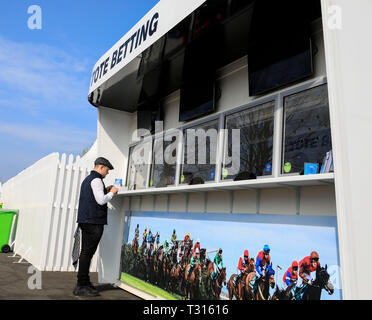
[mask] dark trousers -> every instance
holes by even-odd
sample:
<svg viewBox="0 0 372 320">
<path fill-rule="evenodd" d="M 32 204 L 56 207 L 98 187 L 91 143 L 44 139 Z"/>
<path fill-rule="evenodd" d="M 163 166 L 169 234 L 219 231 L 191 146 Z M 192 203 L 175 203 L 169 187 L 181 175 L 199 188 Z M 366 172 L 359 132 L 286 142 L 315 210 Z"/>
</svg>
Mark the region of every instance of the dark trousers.
<svg viewBox="0 0 372 320">
<path fill-rule="evenodd" d="M 80 286 L 85 286 L 90 284 L 89 270 L 90 268 L 91 260 L 96 251 L 104 230 L 104 225 L 92 224 L 81 223 L 79 225 L 82 232 L 82 244 L 80 256 L 79 261 L 79 268 L 77 277 L 78 279 L 77 284 Z"/>
</svg>

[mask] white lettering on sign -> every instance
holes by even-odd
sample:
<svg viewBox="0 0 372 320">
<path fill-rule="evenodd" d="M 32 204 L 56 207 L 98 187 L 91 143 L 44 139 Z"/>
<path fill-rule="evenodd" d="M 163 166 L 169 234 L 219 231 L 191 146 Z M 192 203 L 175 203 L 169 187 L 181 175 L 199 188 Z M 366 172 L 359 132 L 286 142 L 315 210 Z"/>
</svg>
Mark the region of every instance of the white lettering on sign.
<svg viewBox="0 0 372 320">
<path fill-rule="evenodd" d="M 150 37 L 154 35 L 158 27 L 159 14 L 157 11 L 152 17 L 135 32 L 124 41 L 113 53 L 100 63 L 92 73 L 90 86 L 97 82 L 103 76 L 109 71 L 107 70 L 114 68 L 118 64 L 125 60 L 128 54 L 132 53 L 132 51 L 138 47 Z"/>
<path fill-rule="evenodd" d="M 93 68 L 89 88 L 89 95 L 106 81 L 137 57 L 139 57 L 142 52 L 148 48 L 204 3 L 207 0 L 162 0 L 157 3 L 137 24 L 132 27 L 128 33 L 124 36 L 109 50 L 98 61 Z"/>
</svg>

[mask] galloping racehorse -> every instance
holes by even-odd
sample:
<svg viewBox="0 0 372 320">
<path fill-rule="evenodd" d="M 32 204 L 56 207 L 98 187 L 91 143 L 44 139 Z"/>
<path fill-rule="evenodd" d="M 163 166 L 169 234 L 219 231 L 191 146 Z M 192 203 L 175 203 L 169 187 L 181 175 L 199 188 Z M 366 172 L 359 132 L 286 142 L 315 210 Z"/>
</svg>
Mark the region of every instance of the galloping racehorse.
<svg viewBox="0 0 372 320">
<path fill-rule="evenodd" d="M 172 288 L 176 288 L 180 281 L 182 282 L 182 265 L 180 264 L 176 265 L 178 266 L 174 265 L 172 268 L 170 272 L 170 280 L 172 284 Z"/>
<path fill-rule="evenodd" d="M 158 272 L 158 265 L 159 251 L 157 251 L 154 249 L 151 259 L 152 265 L 153 274 L 152 275 L 152 280 L 156 285 L 159 281 Z"/>
<path fill-rule="evenodd" d="M 141 247 L 141 253 L 144 257 L 145 255 L 146 248 L 147 244 L 147 241 L 145 240 L 143 240 Z"/>
<path fill-rule="evenodd" d="M 132 248 L 134 255 L 136 255 L 138 251 L 138 240 L 136 237 L 134 240 L 133 238 L 132 244 Z"/>
<path fill-rule="evenodd" d="M 274 276 L 275 272 L 273 269 L 271 264 L 266 267 L 265 272 L 265 276 L 259 281 L 257 290 L 255 296 L 256 300 L 268 300 L 270 297 L 269 291 L 270 285 L 272 289 L 273 288 L 275 287 L 275 281 Z"/>
<path fill-rule="evenodd" d="M 229 293 L 229 299 L 232 300 L 234 296 L 235 296 L 237 300 L 243 300 L 243 298 L 246 298 L 243 291 L 243 286 L 245 286 L 245 282 L 247 278 L 251 275 L 255 276 L 255 268 L 254 259 L 250 257 L 249 265 L 245 271 L 243 276 L 239 282 L 238 287 L 238 291 L 236 288 L 234 284 L 234 278 L 236 274 L 232 274 L 227 285 L 227 286 Z"/>
<path fill-rule="evenodd" d="M 163 271 L 164 287 L 167 289 L 169 286 L 169 281 L 170 267 L 171 263 L 170 258 L 168 254 L 167 253 L 164 257 L 163 262 Z"/>
<path fill-rule="evenodd" d="M 322 289 L 325 289 L 331 296 L 334 292 L 334 287 L 330 280 L 330 276 L 327 271 L 327 265 L 324 267 L 320 267 L 316 272 L 316 278 L 311 285 L 305 284 L 301 287 L 296 290 L 296 295 L 295 300 L 320 300 L 321 294 Z"/>
<path fill-rule="evenodd" d="M 292 284 L 285 289 L 279 289 L 278 285 L 277 284 L 276 289 L 272 297 L 272 300 L 291 300 L 294 298 L 292 292 L 293 286 L 296 284 Z"/>
<path fill-rule="evenodd" d="M 213 272 L 214 271 L 213 262 L 208 259 L 207 262 L 207 279 L 209 287 L 213 286 L 212 285 L 212 281 L 213 281 L 211 277 L 211 275 Z"/>
<path fill-rule="evenodd" d="M 213 283 L 213 288 L 215 295 L 217 301 L 218 299 L 219 301 L 222 288 L 222 285 L 223 283 L 226 287 L 226 269 L 227 268 L 223 267 L 218 275 L 216 280 Z"/>
<path fill-rule="evenodd" d="M 151 268 L 151 253 L 153 250 L 153 244 L 151 243 L 149 251 L 143 256 L 143 260 L 146 268 L 146 280 L 150 280 L 150 276 L 152 271 Z"/>
<path fill-rule="evenodd" d="M 209 287 L 213 289 L 215 295 L 217 300 L 218 300 L 221 292 L 223 282 L 226 287 L 226 268 L 222 268 L 216 279 L 214 281 L 211 277 L 211 273 L 212 274 L 214 270 L 212 261 L 209 261 L 207 265 L 207 280 L 208 278 Z"/>
<path fill-rule="evenodd" d="M 193 300 L 195 296 L 196 291 L 199 285 L 199 281 L 201 276 L 201 268 L 200 264 L 196 265 L 191 273 L 189 277 L 188 276 L 188 270 L 192 264 L 188 264 L 185 270 L 185 284 L 186 282 L 185 289 L 185 294 L 186 300 L 189 296 L 191 301 L 192 300 Z"/>
</svg>

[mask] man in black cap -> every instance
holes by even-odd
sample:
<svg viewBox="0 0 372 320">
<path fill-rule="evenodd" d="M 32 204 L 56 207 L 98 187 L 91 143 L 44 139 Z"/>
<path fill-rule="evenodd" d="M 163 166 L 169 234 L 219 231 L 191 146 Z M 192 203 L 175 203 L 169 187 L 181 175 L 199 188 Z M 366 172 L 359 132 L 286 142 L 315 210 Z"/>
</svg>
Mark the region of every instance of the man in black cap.
<svg viewBox="0 0 372 320">
<path fill-rule="evenodd" d="M 103 233 L 104 227 L 107 223 L 107 204 L 119 190 L 116 187 L 110 186 L 106 188 L 102 179 L 106 177 L 110 170 L 114 169 L 110 162 L 102 156 L 95 160 L 94 167 L 89 176 L 86 177 L 82 183 L 81 187 L 77 219 L 78 227 L 75 234 L 75 242 L 73 256 L 73 263 L 75 268 L 79 260 L 79 268 L 77 278 L 77 284 L 72 294 L 78 296 L 97 296 L 100 294 L 90 281 L 89 270 L 92 257 L 95 253 Z M 79 250 L 80 229 L 82 232 L 82 245 L 80 255 L 76 254 Z"/>
</svg>

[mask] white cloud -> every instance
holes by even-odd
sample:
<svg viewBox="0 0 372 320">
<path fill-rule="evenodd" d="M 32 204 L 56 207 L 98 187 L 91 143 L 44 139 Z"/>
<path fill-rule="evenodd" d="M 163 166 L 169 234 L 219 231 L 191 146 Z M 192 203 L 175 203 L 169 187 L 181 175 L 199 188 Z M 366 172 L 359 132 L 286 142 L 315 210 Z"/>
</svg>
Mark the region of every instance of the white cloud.
<svg viewBox="0 0 372 320">
<path fill-rule="evenodd" d="M 88 93 L 88 81 L 87 77 L 88 67 L 88 60 L 81 60 L 62 50 L 45 44 L 22 43 L 6 40 L 0 36 L 0 83 L 2 87 L 7 86 L 13 91 L 17 90 L 17 97 L 6 97 L 2 93 L 0 100 L 0 105 L 3 106 L 7 103 L 13 104 L 20 98 L 39 101 L 44 100 L 49 102 L 53 102 L 55 106 L 61 106 L 61 102 L 65 102 L 65 107 L 77 107 L 70 103 L 74 101 L 83 101 Z M 38 108 L 35 102 L 33 107 Z"/>
</svg>

